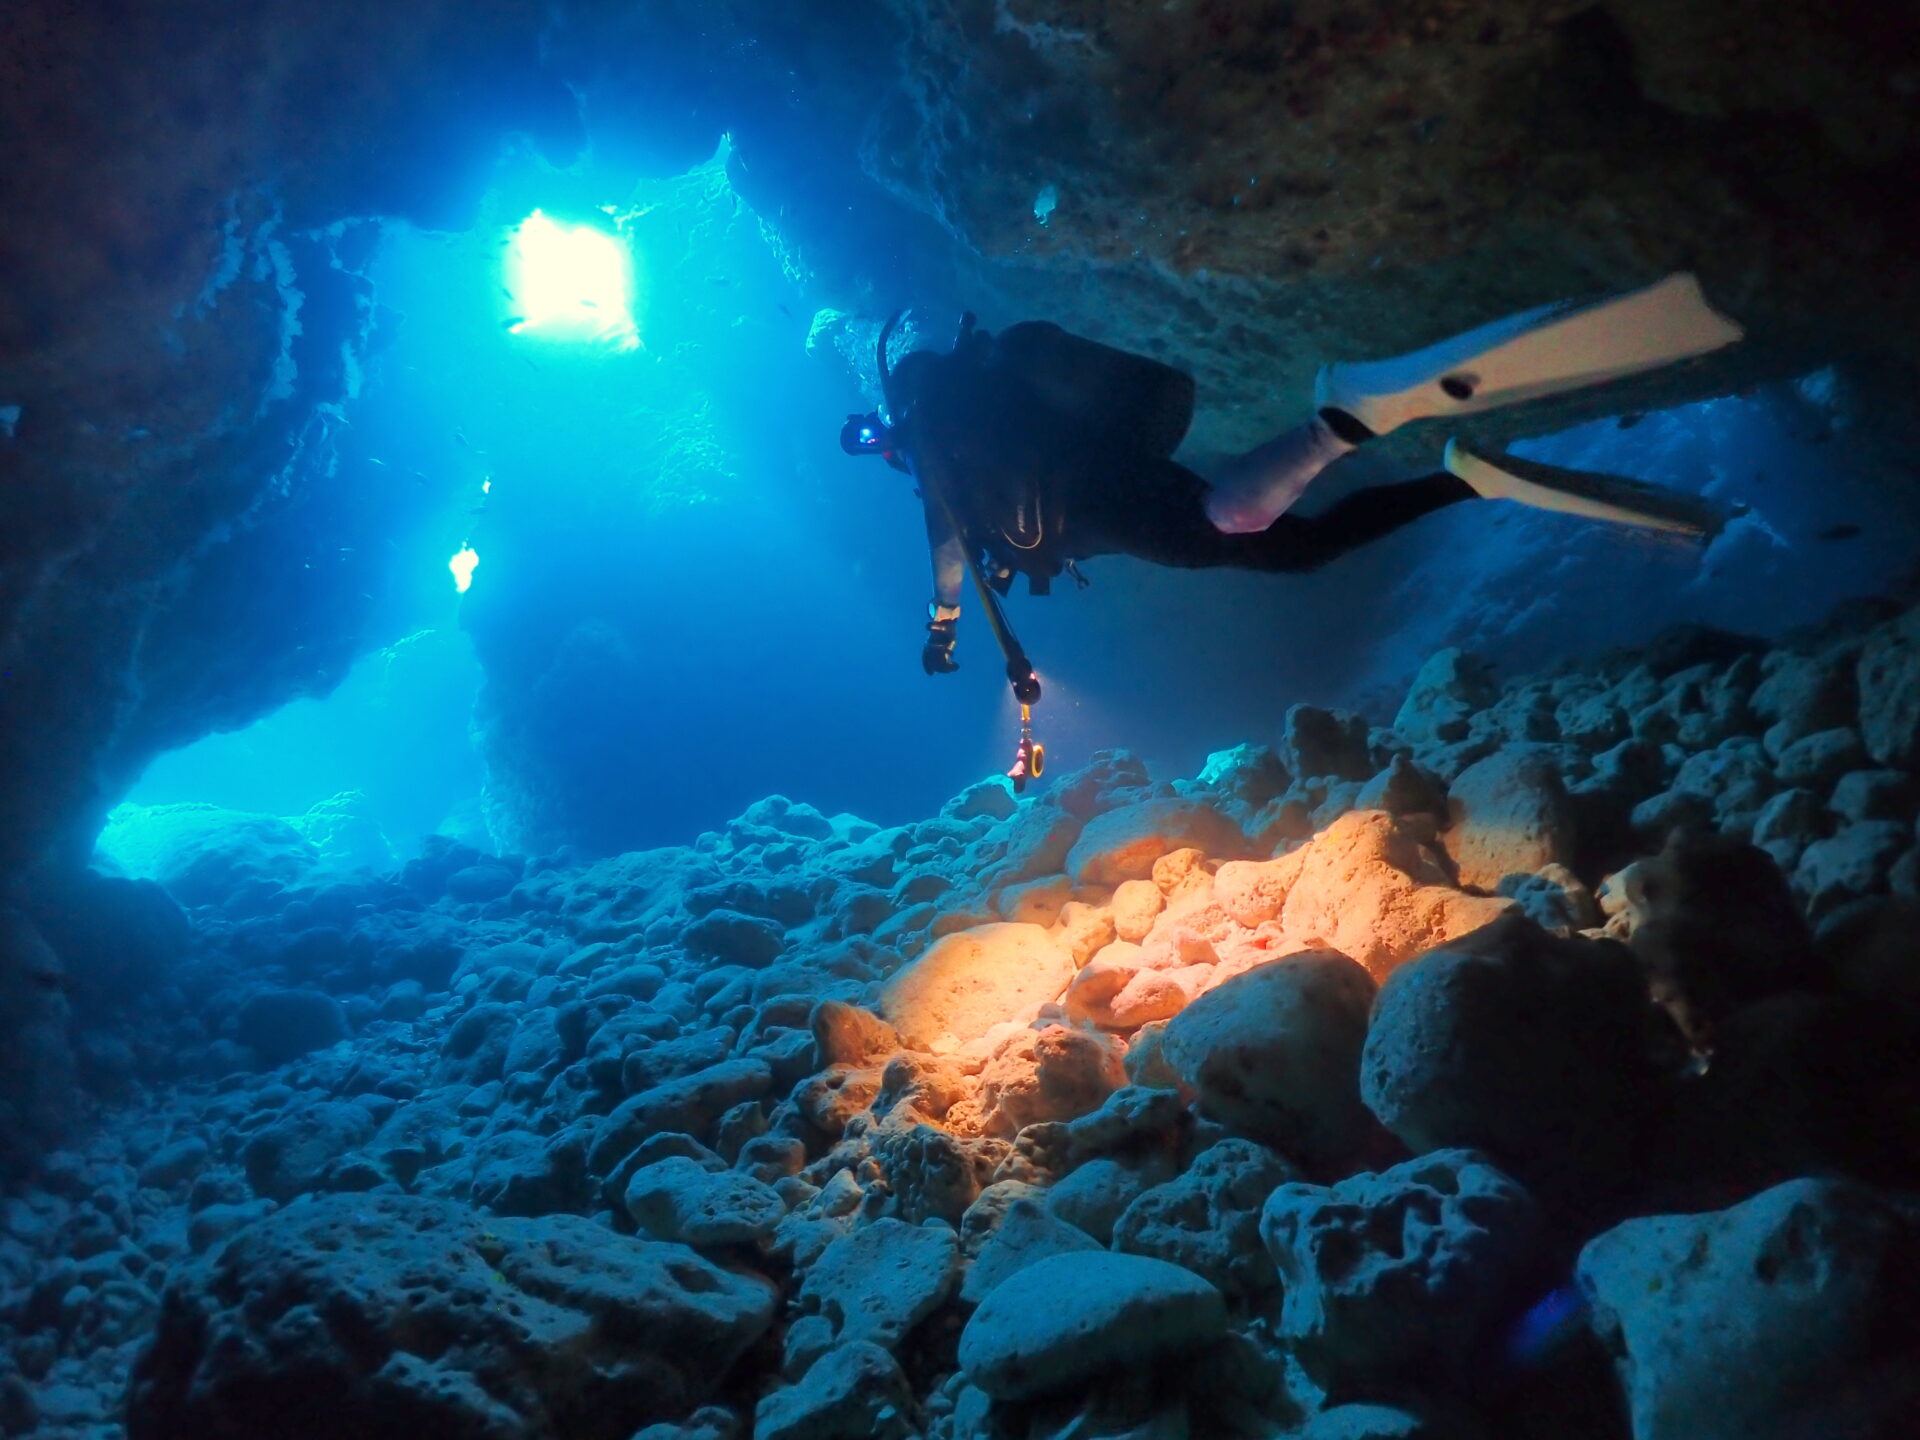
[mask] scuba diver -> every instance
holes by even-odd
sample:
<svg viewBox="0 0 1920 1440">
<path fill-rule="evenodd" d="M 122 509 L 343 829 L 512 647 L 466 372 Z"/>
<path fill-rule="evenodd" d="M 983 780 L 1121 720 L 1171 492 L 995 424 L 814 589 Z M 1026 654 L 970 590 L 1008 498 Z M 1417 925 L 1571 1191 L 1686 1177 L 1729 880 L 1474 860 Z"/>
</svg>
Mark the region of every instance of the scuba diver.
<svg viewBox="0 0 1920 1440">
<path fill-rule="evenodd" d="M 885 404 L 878 412 L 849 416 L 840 440 L 847 454 L 879 456 L 916 479 L 925 510 L 935 580 L 921 662 L 928 675 L 952 672 L 962 586 L 972 573 L 1024 713 L 1039 687 L 997 601 L 1019 573 L 1039 595 L 1064 571 L 1083 584 L 1076 562 L 1121 553 L 1166 566 L 1308 572 L 1455 503 L 1486 497 L 1703 539 L 1716 533 L 1721 517 L 1701 501 L 1622 478 L 1573 472 L 1514 457 L 1482 458 L 1450 440 L 1440 473 L 1352 492 L 1317 515 L 1289 513 L 1315 476 L 1366 442 L 1419 419 L 1462 416 L 1593 385 L 1709 353 L 1742 338 L 1741 328 L 1710 307 L 1693 275 L 1677 274 L 1644 289 L 1586 306 L 1550 305 L 1504 319 L 1396 359 L 1324 367 L 1317 376 L 1314 417 L 1205 478 L 1172 459 L 1191 423 L 1195 397 L 1192 377 L 1163 363 L 1078 337 L 1048 322 L 1024 322 L 991 336 L 966 315 L 950 352 L 916 350 L 889 364 L 889 348 L 902 314 L 884 325 L 876 348 Z"/>
</svg>

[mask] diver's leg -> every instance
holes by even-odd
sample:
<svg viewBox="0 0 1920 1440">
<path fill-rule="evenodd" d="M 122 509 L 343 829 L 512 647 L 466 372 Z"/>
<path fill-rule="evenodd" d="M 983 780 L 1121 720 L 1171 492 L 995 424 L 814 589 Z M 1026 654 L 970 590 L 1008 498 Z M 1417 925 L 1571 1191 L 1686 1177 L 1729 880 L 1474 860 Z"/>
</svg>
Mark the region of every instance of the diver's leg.
<svg viewBox="0 0 1920 1440">
<path fill-rule="evenodd" d="M 1443 473 L 1401 483 L 1371 487 L 1349 495 L 1316 516 L 1281 515 L 1264 532 L 1222 533 L 1204 511 L 1205 485 L 1186 471 L 1191 483 L 1183 487 L 1169 485 L 1154 502 L 1129 507 L 1125 526 L 1110 526 L 1098 553 L 1125 553 L 1153 563 L 1182 568 L 1232 568 L 1270 572 L 1307 572 L 1452 504 L 1476 498 L 1476 491 L 1462 479 Z"/>
<path fill-rule="evenodd" d="M 1349 494 L 1321 513 L 1313 516 L 1284 515 L 1262 534 L 1232 537 L 1240 554 L 1226 562 L 1241 568 L 1290 572 L 1311 571 L 1341 556 L 1376 541 L 1428 515 L 1462 501 L 1479 498 L 1473 487 L 1452 474 L 1439 473 L 1408 481 L 1369 487 Z"/>
<path fill-rule="evenodd" d="M 1210 479 L 1205 502 L 1206 514 L 1216 529 L 1231 536 L 1264 532 L 1297 501 L 1309 484 L 1328 466 L 1353 450 L 1368 437 L 1365 429 L 1338 412 L 1328 411 L 1221 467 Z"/>
</svg>

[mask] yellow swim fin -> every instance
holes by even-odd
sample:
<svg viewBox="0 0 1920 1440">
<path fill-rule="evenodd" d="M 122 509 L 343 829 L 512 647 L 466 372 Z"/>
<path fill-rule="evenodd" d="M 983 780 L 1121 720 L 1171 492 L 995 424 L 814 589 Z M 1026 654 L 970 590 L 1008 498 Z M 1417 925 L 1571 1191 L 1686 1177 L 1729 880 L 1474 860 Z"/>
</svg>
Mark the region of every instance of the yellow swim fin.
<svg viewBox="0 0 1920 1440">
<path fill-rule="evenodd" d="M 1641 290 L 1585 306 L 1551 305 L 1500 320 L 1414 353 L 1380 361 L 1332 365 L 1321 369 L 1316 382 L 1316 406 L 1345 411 L 1378 435 L 1419 419 L 1470 414 L 1581 388 L 1706 354 L 1742 339 L 1743 329 L 1709 305 L 1694 275 L 1679 272 Z"/>
<path fill-rule="evenodd" d="M 1723 528 L 1729 516 L 1707 501 L 1623 477 L 1567 469 L 1508 455 L 1492 461 L 1476 456 L 1452 439 L 1446 447 L 1444 461 L 1447 471 L 1465 482 L 1483 498 L 1512 500 L 1527 506 L 1709 541 Z"/>
</svg>

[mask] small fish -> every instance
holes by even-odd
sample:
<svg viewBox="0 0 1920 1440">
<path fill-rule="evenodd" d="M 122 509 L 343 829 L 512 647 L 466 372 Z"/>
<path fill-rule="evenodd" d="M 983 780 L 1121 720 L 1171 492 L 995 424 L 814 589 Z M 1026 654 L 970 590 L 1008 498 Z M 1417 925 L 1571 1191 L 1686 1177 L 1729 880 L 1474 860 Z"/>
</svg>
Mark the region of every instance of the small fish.
<svg viewBox="0 0 1920 1440">
<path fill-rule="evenodd" d="M 1645 418 L 1644 412 L 1634 412 L 1619 416 L 1616 423 L 1618 429 L 1625 430 L 1633 428 L 1641 423 Z"/>
<path fill-rule="evenodd" d="M 1814 538 L 1823 541 L 1841 541 L 1854 538 L 1861 534 L 1863 528 L 1857 523 L 1841 523 L 1826 528 L 1817 533 Z"/>
<path fill-rule="evenodd" d="M 383 459 L 376 457 L 368 457 L 368 463 L 382 468 L 386 468 L 388 463 Z"/>
<path fill-rule="evenodd" d="M 789 319 L 793 319 L 793 314 L 789 307 L 784 303 L 778 303 L 777 308 L 782 315 Z"/>
<path fill-rule="evenodd" d="M 590 310 L 598 310 L 601 303 L 597 300 L 583 300 L 579 302 Z"/>
</svg>

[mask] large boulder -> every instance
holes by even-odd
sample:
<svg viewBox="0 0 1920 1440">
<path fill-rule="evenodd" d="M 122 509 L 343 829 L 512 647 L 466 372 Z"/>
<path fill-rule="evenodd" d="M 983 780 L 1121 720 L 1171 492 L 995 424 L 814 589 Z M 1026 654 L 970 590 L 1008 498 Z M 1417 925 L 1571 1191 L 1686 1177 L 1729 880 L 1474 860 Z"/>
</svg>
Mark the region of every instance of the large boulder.
<svg viewBox="0 0 1920 1440">
<path fill-rule="evenodd" d="M 1554 751 L 1543 747 L 1513 745 L 1469 766 L 1454 779 L 1449 790 L 1450 827 L 1444 839 L 1464 885 L 1494 891 L 1505 875 L 1534 872 L 1549 864 L 1569 862 L 1573 857 L 1573 819 Z"/>
<path fill-rule="evenodd" d="M 1436 652 L 1422 665 L 1394 719 L 1392 729 L 1411 745 L 1454 744 L 1467 738 L 1469 721 L 1474 713 L 1491 705 L 1498 696 L 1490 665 L 1453 647 Z"/>
<path fill-rule="evenodd" d="M 1054 1255 L 1019 1271 L 991 1291 L 969 1321 L 960 1339 L 959 1362 L 969 1381 L 994 1399 L 1011 1402 L 1077 1388 L 1108 1373 L 1201 1349 L 1226 1334 L 1227 1314 L 1224 1299 L 1211 1284 L 1174 1264 L 1138 1256 L 1092 1251 Z"/>
<path fill-rule="evenodd" d="M 636 1169 L 625 1190 L 622 1203 L 643 1236 L 679 1243 L 698 1249 L 763 1242 L 771 1238 L 787 1207 L 769 1186 L 739 1171 L 712 1172 L 693 1158 L 673 1155 Z"/>
<path fill-rule="evenodd" d="M 236 905 L 251 911 L 285 888 L 308 878 L 320 862 L 320 852 L 288 822 L 271 816 L 232 811 L 202 802 L 153 806 L 124 805 L 113 812 L 97 843 L 100 851 L 128 874 L 157 881 L 183 906 Z"/>
<path fill-rule="evenodd" d="M 1127 1083 L 1119 1048 L 1108 1038 L 1057 1024 L 1038 1029 L 1021 1029 L 1000 1043 L 980 1073 L 978 1096 L 955 1105 L 952 1119 L 968 1118 L 982 1133 L 1010 1138 L 1028 1125 L 1056 1121 L 1072 1121 L 1099 1109 L 1108 1096 Z"/>
<path fill-rule="evenodd" d="M 1282 1185 L 1266 1200 L 1259 1230 L 1285 1287 L 1279 1331 L 1317 1380 L 1345 1392 L 1437 1377 L 1445 1383 L 1465 1380 L 1476 1348 L 1540 1260 L 1547 1228 L 1539 1209 L 1522 1187 L 1470 1151 L 1450 1150 L 1431 1153 L 1378 1174 L 1359 1174 L 1328 1188 L 1296 1183 Z"/>
<path fill-rule="evenodd" d="M 1614 904 L 1627 916 L 1630 944 L 1648 976 L 1652 992 L 1696 1043 L 1707 1044 L 1717 1026 L 1740 1008 L 1775 993 L 1829 988 L 1831 981 L 1814 950 L 1812 936 L 1776 862 L 1760 848 L 1713 831 L 1680 831 L 1671 836 L 1662 851 L 1621 871 Z"/>
<path fill-rule="evenodd" d="M 982 1039 L 995 1025 L 1030 1020 L 1040 1006 L 1056 1000 L 1074 977 L 1073 957 L 1041 926 L 1008 922 L 982 926 L 948 935 L 889 980 L 881 997 L 880 1011 L 908 1045 L 924 1049 Z"/>
<path fill-rule="evenodd" d="M 276 989 L 257 992 L 242 1003 L 235 1022 L 235 1038 L 250 1049 L 260 1067 L 272 1068 L 316 1049 L 323 1049 L 347 1038 L 350 1033 L 343 1006 L 330 995 L 307 989 Z"/>
<path fill-rule="evenodd" d="M 259 1195 L 282 1203 L 321 1187 L 330 1168 L 374 1135 L 375 1125 L 369 1110 L 361 1105 L 341 1100 L 291 1106 L 250 1134 L 241 1152 L 247 1180 Z"/>
<path fill-rule="evenodd" d="M 1383 811 L 1356 811 L 1340 817 L 1307 845 L 1278 860 L 1224 864 L 1215 878 L 1214 899 L 1236 923 L 1251 928 L 1276 927 L 1282 949 L 1329 948 L 1350 956 L 1379 979 L 1423 951 L 1468 934 L 1513 908 L 1510 899 L 1464 895 L 1410 827 Z"/>
<path fill-rule="evenodd" d="M 892 1351 L 925 1318 L 954 1294 L 960 1279 L 959 1243 L 955 1232 L 944 1224 L 916 1225 L 885 1217 L 831 1242 L 807 1272 L 798 1296 L 801 1312 L 822 1316 L 831 1327 L 836 1343 L 868 1342 Z"/>
<path fill-rule="evenodd" d="M 174 1271 L 152 1341 L 136 1363 L 126 1409 L 129 1440 L 257 1440 L 329 1440 L 347 1434 L 363 1440 L 509 1440 L 530 1434 L 625 1440 L 641 1425 L 683 1414 L 721 1384 L 734 1361 L 763 1334 L 774 1314 L 778 1291 L 759 1277 L 718 1269 L 685 1247 L 626 1239 L 582 1217 L 556 1216 L 530 1220 L 492 1217 L 450 1202 L 400 1195 L 336 1196 L 285 1208 L 238 1233 L 208 1260 Z"/>
<path fill-rule="evenodd" d="M 1168 1022 L 1161 1044 L 1166 1062 L 1197 1094 L 1203 1112 L 1312 1170 L 1334 1165 L 1359 1153 L 1375 1128 L 1359 1094 L 1359 1066 L 1376 985 L 1364 967 L 1335 951 L 1314 951 L 1260 965 L 1213 988 Z"/>
<path fill-rule="evenodd" d="M 1605 942 L 1551 937 L 1523 917 L 1512 916 L 1398 969 L 1380 990 L 1361 1063 L 1361 1095 L 1372 1112 L 1415 1153 L 1458 1147 L 1480 1150 L 1546 1202 L 1571 1204 L 1614 1189 L 1625 1181 L 1657 1088 L 1650 1037 L 1653 1012 L 1638 968 L 1625 948 Z"/>
<path fill-rule="evenodd" d="M 1090 820 L 1067 857 L 1067 872 L 1076 883 L 1092 886 L 1117 886 L 1124 881 L 1151 878 L 1155 861 L 1174 851 L 1193 848 L 1215 858 L 1235 858 L 1247 852 L 1247 841 L 1237 825 L 1211 806 L 1189 799 L 1161 798 L 1109 811 Z"/>
<path fill-rule="evenodd" d="M 1629 1406 L 1634 1440 L 1898 1440 L 1920 1430 L 1920 1305 L 1914 1297 L 1920 1270 L 1920 1212 L 1912 1203 L 1845 1182 L 1803 1178 L 1770 1189 L 1726 1211 L 1632 1219 L 1590 1241 L 1580 1255 L 1577 1278 L 1591 1308 L 1593 1325 L 1615 1358 Z"/>
<path fill-rule="evenodd" d="M 1878 764 L 1920 771 L 1920 608 L 1915 608 L 1878 629 L 1869 639 L 1861 653 L 1857 667 L 1860 732 L 1869 753 Z"/>
<path fill-rule="evenodd" d="M 1252 1141 L 1229 1138 L 1208 1146 L 1182 1175 L 1137 1196 L 1114 1224 L 1112 1245 L 1118 1251 L 1166 1260 L 1203 1276 L 1227 1295 L 1248 1300 L 1271 1291 L 1278 1282 L 1274 1267 L 1262 1245 L 1259 1227 L 1263 1205 L 1276 1188 L 1296 1178 L 1295 1170 L 1280 1155 Z"/>
</svg>

